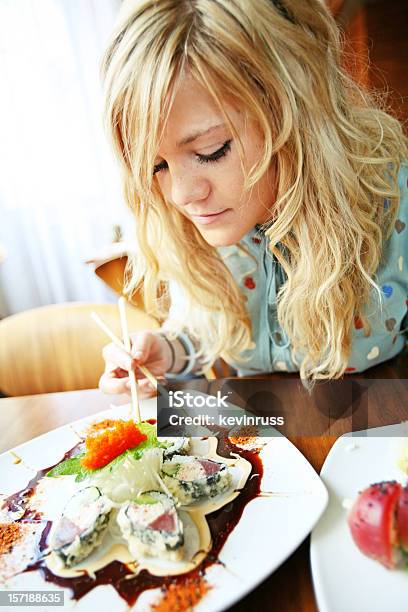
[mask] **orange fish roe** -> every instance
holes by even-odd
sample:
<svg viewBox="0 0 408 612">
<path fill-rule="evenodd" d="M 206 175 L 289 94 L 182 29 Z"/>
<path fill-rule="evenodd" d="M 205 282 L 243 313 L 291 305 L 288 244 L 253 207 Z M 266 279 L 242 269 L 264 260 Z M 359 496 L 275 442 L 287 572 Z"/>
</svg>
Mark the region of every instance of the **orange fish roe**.
<svg viewBox="0 0 408 612">
<path fill-rule="evenodd" d="M 87 452 L 81 460 L 81 465 L 86 468 L 91 470 L 103 467 L 109 463 L 115 458 L 127 450 L 136 447 L 148 437 L 140 431 L 133 421 L 111 420 L 107 420 L 104 422 L 96 423 L 91 434 L 87 436 L 85 443 Z"/>
<path fill-rule="evenodd" d="M 188 578 L 184 581 L 180 583 L 172 583 L 162 588 L 162 596 L 159 602 L 152 605 L 152 609 L 156 612 L 183 612 L 192 611 L 194 607 L 208 591 L 211 587 L 203 577 Z"/>
</svg>

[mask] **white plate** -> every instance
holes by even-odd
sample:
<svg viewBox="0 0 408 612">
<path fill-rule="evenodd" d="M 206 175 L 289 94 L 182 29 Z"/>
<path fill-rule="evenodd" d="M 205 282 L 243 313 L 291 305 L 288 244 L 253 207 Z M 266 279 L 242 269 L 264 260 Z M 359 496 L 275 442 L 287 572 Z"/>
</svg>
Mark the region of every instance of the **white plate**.
<svg viewBox="0 0 408 612">
<path fill-rule="evenodd" d="M 321 471 L 321 476 L 329 492 L 329 503 L 325 513 L 312 533 L 311 548 L 312 573 L 315 592 L 320 612 L 404 612 L 408 609 L 408 573 L 404 570 L 388 570 L 379 563 L 363 555 L 354 544 L 347 525 L 347 511 L 342 505 L 344 500 L 354 500 L 359 492 L 375 482 L 395 479 L 402 483 L 406 482 L 406 476 L 397 466 L 397 461 L 403 442 L 402 437 L 408 437 L 408 423 L 403 423 L 359 432 L 360 437 L 347 435 L 338 439 L 328 455 Z"/>
<path fill-rule="evenodd" d="M 213 587 L 196 607 L 197 612 L 220 611 L 230 606 L 253 589 L 282 563 L 301 543 L 310 532 L 325 509 L 328 499 L 327 491 L 315 471 L 300 452 L 286 438 L 282 437 L 263 439 L 266 443 L 261 452 L 264 471 L 261 490 L 274 494 L 258 497 L 247 504 L 241 518 L 220 552 L 219 558 L 226 566 L 215 564 L 206 571 L 206 579 Z M 78 441 L 75 431 L 80 431 L 89 423 L 96 419 L 128 416 L 129 407 L 121 406 L 52 431 L 12 449 L 27 463 L 39 470 L 60 461 L 63 454 Z M 126 602 L 119 597 L 112 586 L 97 586 L 77 603 L 69 599 L 70 591 L 66 590 L 65 609 L 75 608 L 76 612 L 93 610 L 104 611 L 120 611 L 128 609 Z M 8 495 L 23 488 L 33 475 L 21 464 L 13 465 L 13 456 L 7 452 L 0 456 L 0 491 Z M 31 589 L 54 590 L 59 589 L 53 584 L 44 582 L 38 572 L 30 572 L 16 577 L 8 581 L 6 589 Z M 159 589 L 143 592 L 133 609 L 139 611 L 149 611 L 151 602 L 158 600 Z M 142 413 L 144 418 L 156 417 L 156 399 L 142 402 Z M 61 606 L 47 609 L 61 610 Z"/>
</svg>

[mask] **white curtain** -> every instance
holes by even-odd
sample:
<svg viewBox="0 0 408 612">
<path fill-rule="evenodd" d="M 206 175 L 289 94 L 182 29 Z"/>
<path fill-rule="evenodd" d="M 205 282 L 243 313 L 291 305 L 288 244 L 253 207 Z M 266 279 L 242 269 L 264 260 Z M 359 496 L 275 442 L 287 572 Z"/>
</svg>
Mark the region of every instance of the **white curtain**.
<svg viewBox="0 0 408 612">
<path fill-rule="evenodd" d="M 120 0 L 0 0 L 0 244 L 7 252 L 7 257 L 0 265 L 0 316 L 47 304 L 68 301 L 110 301 L 114 296 L 93 273 L 92 268 L 83 262 L 92 254 L 112 241 L 113 225 L 121 225 L 126 239 L 133 237 L 133 224 L 122 198 L 117 169 L 102 128 L 102 107 L 99 68 L 101 56 L 118 11 Z"/>
</svg>

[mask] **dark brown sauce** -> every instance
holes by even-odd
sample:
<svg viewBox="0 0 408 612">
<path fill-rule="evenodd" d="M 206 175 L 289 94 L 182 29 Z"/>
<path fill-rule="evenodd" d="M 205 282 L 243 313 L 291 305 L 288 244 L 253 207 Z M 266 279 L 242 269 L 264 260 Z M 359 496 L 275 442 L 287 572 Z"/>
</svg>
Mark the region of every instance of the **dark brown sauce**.
<svg viewBox="0 0 408 612">
<path fill-rule="evenodd" d="M 114 561 L 95 572 L 95 578 L 85 573 L 73 578 L 67 578 L 56 576 L 44 563 L 41 557 L 24 571 L 30 571 L 39 570 L 46 581 L 71 590 L 73 599 L 78 600 L 96 586 L 106 584 L 112 585 L 123 599 L 131 606 L 136 602 L 140 594 L 149 589 L 162 588 L 171 584 L 182 584 L 192 579 L 205 577 L 206 569 L 214 563 L 220 563 L 218 556 L 227 538 L 241 518 L 245 506 L 260 493 L 260 487 L 263 471 L 262 462 L 257 451 L 244 450 L 235 446 L 226 438 L 218 441 L 217 454 L 229 458 L 233 452 L 248 460 L 252 466 L 252 470 L 244 487 L 235 499 L 216 511 L 206 516 L 212 538 L 212 546 L 208 554 L 194 570 L 178 576 L 153 576 L 147 570 L 143 570 L 137 575 L 129 578 L 132 574 L 131 570 L 123 563 L 119 561 Z M 25 496 L 31 496 L 38 481 L 49 470 L 55 466 L 40 471 L 30 482 L 25 489 L 9 497 L 4 503 L 9 507 L 17 503 Z M 39 551 L 44 550 L 51 523 L 47 522 L 39 543 Z M 79 444 L 64 455 L 64 459 L 74 456 Z"/>
<path fill-rule="evenodd" d="M 81 450 L 83 446 L 83 442 L 79 442 L 63 455 L 62 459 L 53 465 L 47 468 L 38 471 L 32 479 L 28 483 L 25 488 L 7 497 L 3 502 L 1 508 L 7 508 L 8 511 L 13 513 L 22 511 L 28 503 L 30 497 L 34 494 L 36 486 L 39 480 L 45 476 L 47 472 L 63 461 L 76 456 Z M 23 516 L 19 519 L 15 522 L 37 522 L 41 520 L 41 515 L 33 510 L 26 509 Z"/>
<path fill-rule="evenodd" d="M 46 521 L 45 527 L 42 532 L 38 547 L 40 555 L 46 548 L 47 546 L 47 541 L 48 535 L 52 525 L 52 521 Z"/>
</svg>

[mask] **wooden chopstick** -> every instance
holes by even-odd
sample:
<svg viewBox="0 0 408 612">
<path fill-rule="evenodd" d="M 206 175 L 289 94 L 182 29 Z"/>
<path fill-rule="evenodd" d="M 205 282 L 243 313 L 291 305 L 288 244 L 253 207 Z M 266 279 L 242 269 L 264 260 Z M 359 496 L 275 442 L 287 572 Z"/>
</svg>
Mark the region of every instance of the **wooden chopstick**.
<svg viewBox="0 0 408 612">
<path fill-rule="evenodd" d="M 121 324 L 123 341 L 126 349 L 130 354 L 131 351 L 131 342 L 128 328 L 126 312 L 126 302 L 125 297 L 121 296 L 118 301 L 118 305 L 119 309 Z M 128 371 L 129 375 L 130 386 L 133 410 L 137 418 L 137 422 L 140 423 L 141 419 L 140 406 L 138 398 L 138 393 L 135 372 L 131 369 Z"/>
</svg>

